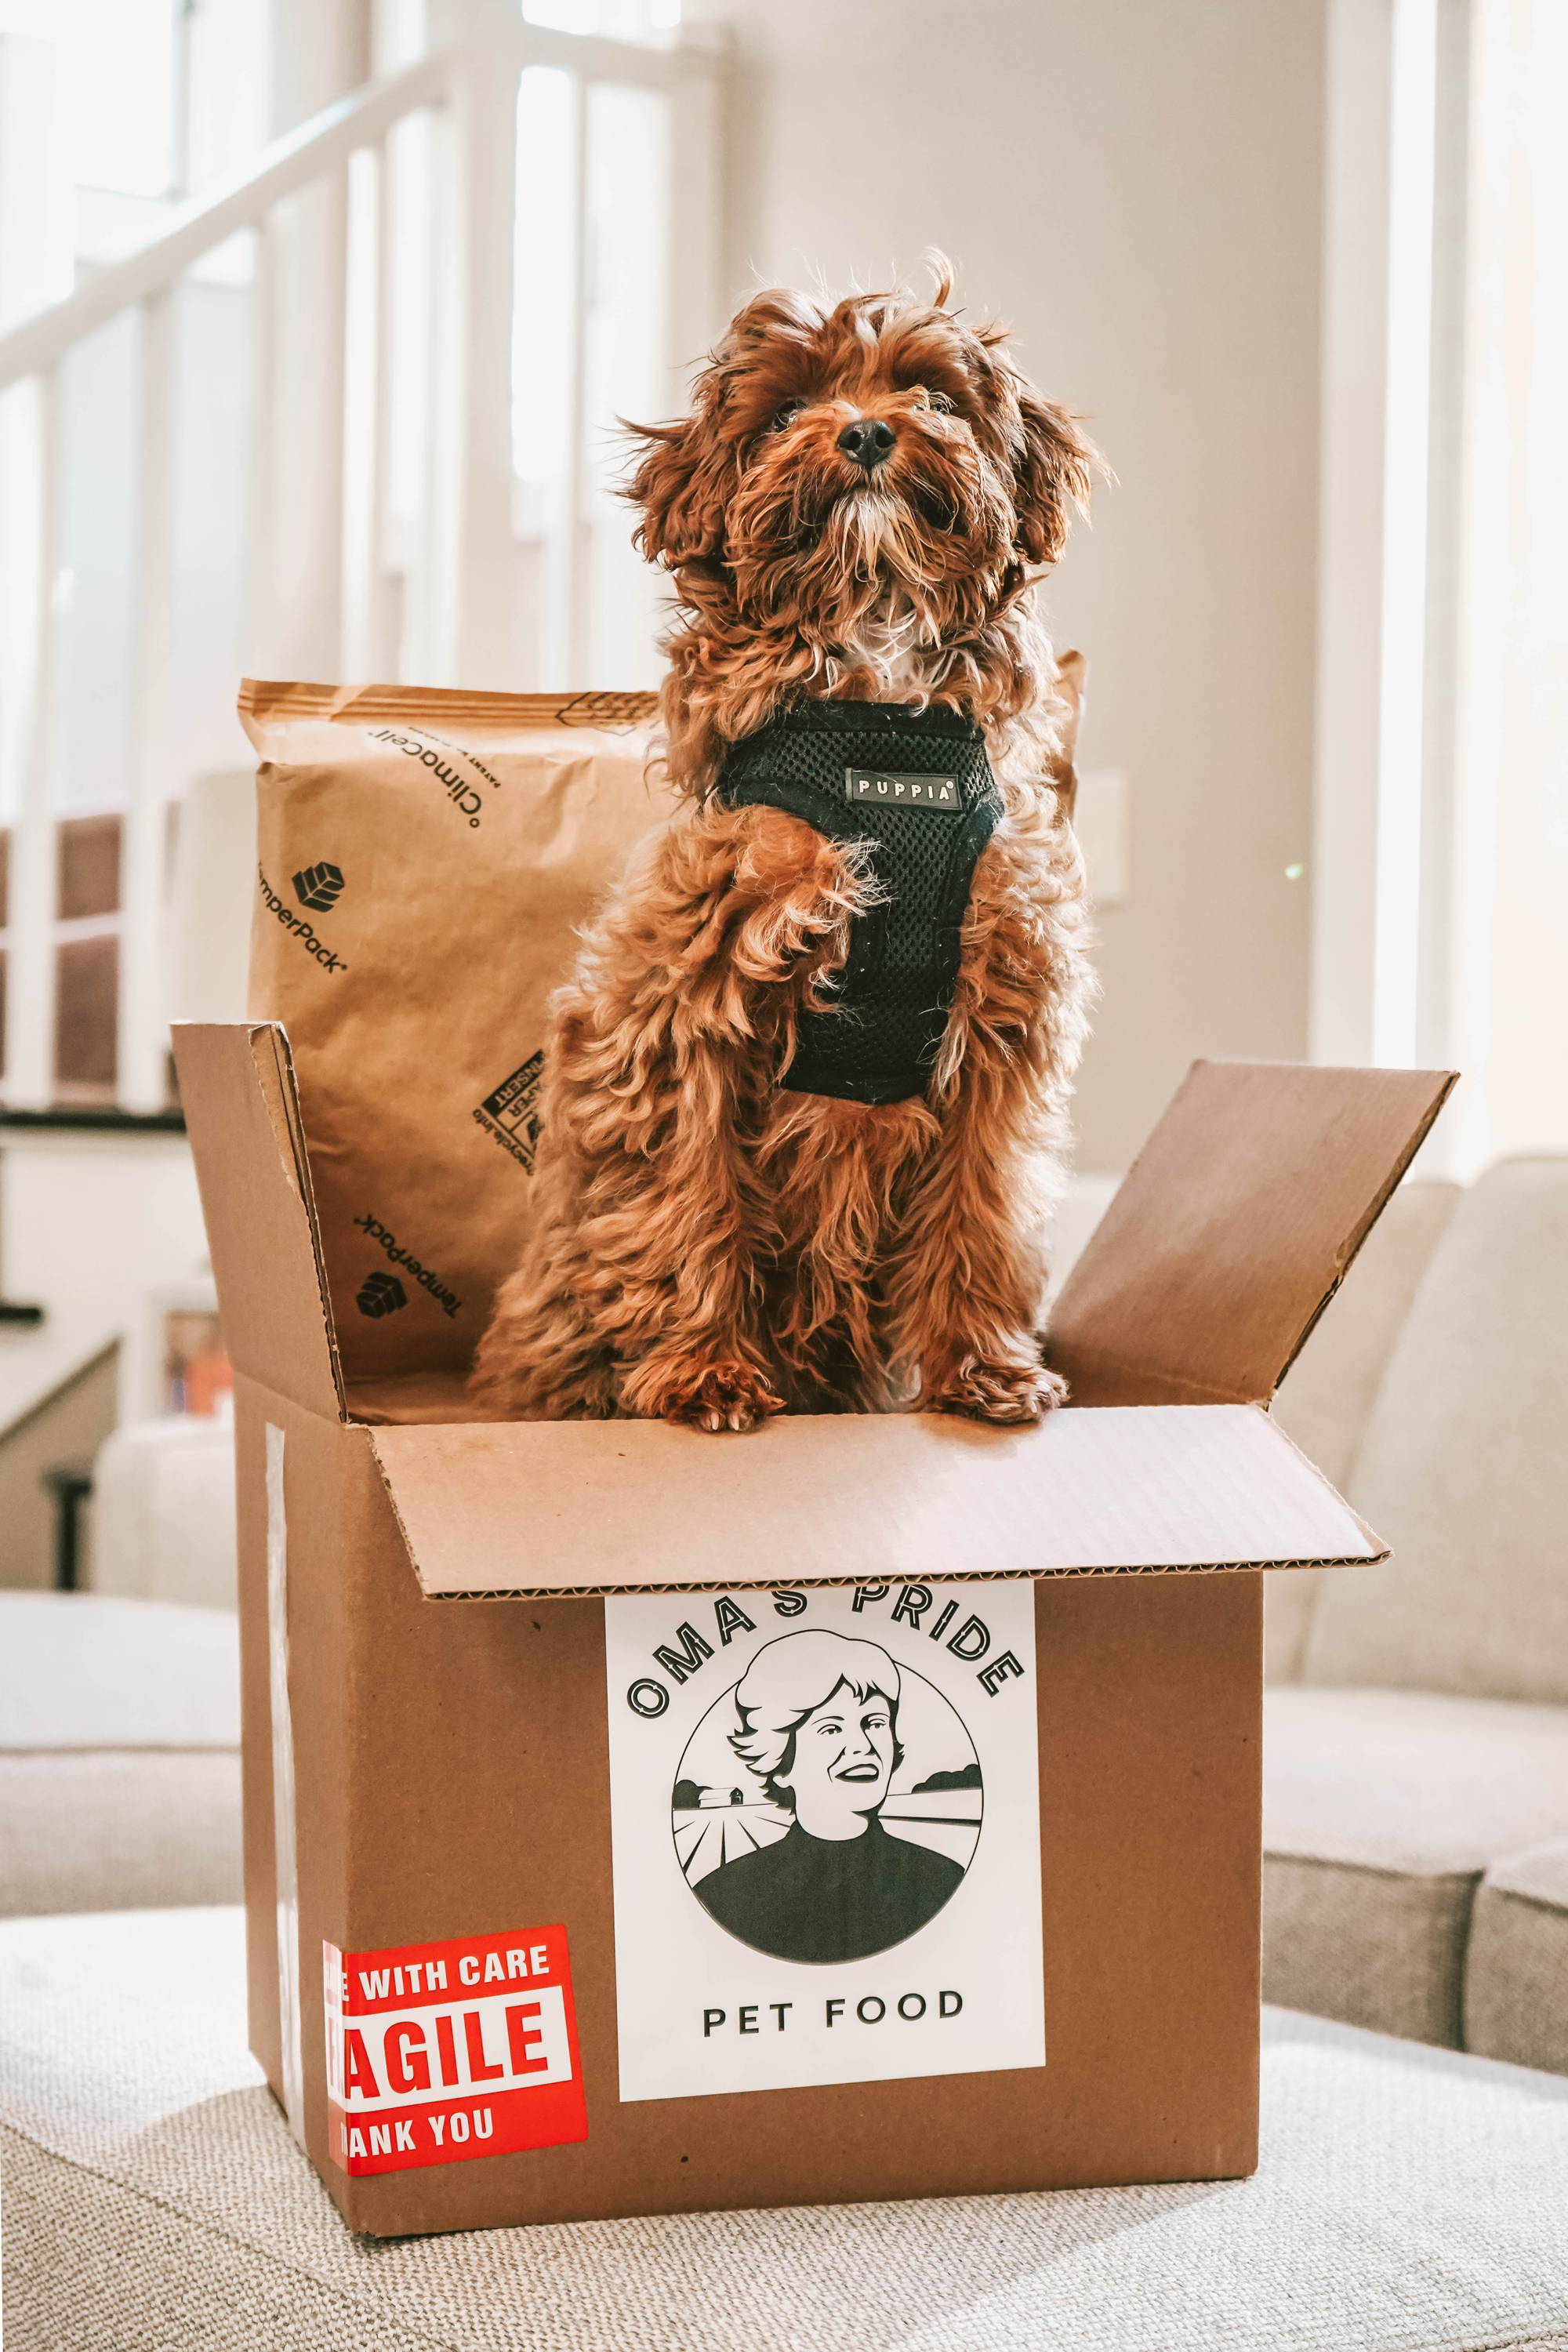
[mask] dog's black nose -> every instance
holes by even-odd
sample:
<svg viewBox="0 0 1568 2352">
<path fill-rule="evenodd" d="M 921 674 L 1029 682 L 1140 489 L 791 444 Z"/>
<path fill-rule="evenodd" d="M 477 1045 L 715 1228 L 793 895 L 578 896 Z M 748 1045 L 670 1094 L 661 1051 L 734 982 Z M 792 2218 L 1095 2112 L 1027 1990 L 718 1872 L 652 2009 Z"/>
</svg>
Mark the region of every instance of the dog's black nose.
<svg viewBox="0 0 1568 2352">
<path fill-rule="evenodd" d="M 871 471 L 890 455 L 895 444 L 895 436 L 890 426 L 882 420 L 860 417 L 847 425 L 838 436 L 838 446 L 855 462 Z"/>
</svg>

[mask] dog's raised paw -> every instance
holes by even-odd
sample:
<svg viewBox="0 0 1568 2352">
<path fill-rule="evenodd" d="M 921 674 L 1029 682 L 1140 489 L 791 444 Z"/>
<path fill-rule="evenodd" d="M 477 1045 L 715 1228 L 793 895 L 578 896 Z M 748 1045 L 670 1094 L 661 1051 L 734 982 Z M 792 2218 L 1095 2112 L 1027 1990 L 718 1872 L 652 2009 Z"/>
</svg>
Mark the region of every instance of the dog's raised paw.
<svg viewBox="0 0 1568 2352">
<path fill-rule="evenodd" d="M 1068 1387 L 1063 1378 L 1037 1364 L 993 1364 L 973 1359 L 934 1388 L 922 1402 L 924 1409 L 966 1416 L 1003 1425 L 1029 1425 L 1066 1400 Z"/>
<path fill-rule="evenodd" d="M 662 1382 L 657 1392 L 642 1402 L 641 1409 L 650 1416 L 714 1433 L 742 1433 L 755 1428 L 784 1409 L 783 1402 L 762 1373 L 744 1362 L 732 1361 L 687 1367 Z"/>
</svg>

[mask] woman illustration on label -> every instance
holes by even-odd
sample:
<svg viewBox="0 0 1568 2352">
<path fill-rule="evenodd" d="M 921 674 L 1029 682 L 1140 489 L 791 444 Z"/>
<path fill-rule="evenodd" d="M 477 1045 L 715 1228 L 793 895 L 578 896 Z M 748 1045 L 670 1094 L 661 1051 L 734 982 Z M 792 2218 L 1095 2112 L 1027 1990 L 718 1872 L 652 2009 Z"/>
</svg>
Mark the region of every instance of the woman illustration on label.
<svg viewBox="0 0 1568 2352">
<path fill-rule="evenodd" d="M 734 1692 L 741 1729 L 729 1733 L 729 1744 L 773 1803 L 795 1816 L 784 1835 L 702 1876 L 692 1889 L 714 1919 L 740 1940 L 777 1958 L 837 1964 L 870 1956 L 901 1942 L 932 1918 L 960 1885 L 965 1872 L 946 1855 L 884 1830 L 879 1815 L 903 1753 L 897 1732 L 900 1681 L 898 1665 L 879 1645 L 823 1629 L 782 1636 L 759 1650 Z"/>
</svg>

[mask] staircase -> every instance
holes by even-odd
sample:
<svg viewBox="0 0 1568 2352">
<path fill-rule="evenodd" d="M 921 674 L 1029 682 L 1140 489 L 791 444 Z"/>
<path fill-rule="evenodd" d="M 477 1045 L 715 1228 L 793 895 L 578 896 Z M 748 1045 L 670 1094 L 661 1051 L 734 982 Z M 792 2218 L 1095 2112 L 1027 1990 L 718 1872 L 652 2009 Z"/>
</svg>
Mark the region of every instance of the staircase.
<svg viewBox="0 0 1568 2352">
<path fill-rule="evenodd" d="M 0 333 L 0 499 L 9 609 L 0 650 L 0 971 L 5 1002 L 0 1088 L 0 1295 L 38 1317 L 0 1318 L 0 1433 L 109 1360 L 120 1419 L 166 1411 L 161 1333 L 169 1312 L 211 1307 L 211 1278 L 166 1052 L 169 1018 L 235 1014 L 235 952 L 250 916 L 232 801 L 210 772 L 240 770 L 247 751 L 230 716 L 238 675 L 396 678 L 483 687 L 634 686 L 653 676 L 654 594 L 614 495 L 616 415 L 667 414 L 717 324 L 721 52 L 698 39 L 611 40 L 530 24 L 508 0 L 431 0 L 429 48 L 279 141 L 240 183 L 173 216 L 160 236 Z M 212 810 L 227 805 L 216 870 L 209 855 Z"/>
<path fill-rule="evenodd" d="M 115 1428 L 118 1412 L 118 1349 L 111 1342 L 0 1431 L 0 1523 L 6 1532 L 0 1551 L 0 1588 L 74 1589 L 89 1582 L 91 1466 L 99 1447 Z"/>
</svg>

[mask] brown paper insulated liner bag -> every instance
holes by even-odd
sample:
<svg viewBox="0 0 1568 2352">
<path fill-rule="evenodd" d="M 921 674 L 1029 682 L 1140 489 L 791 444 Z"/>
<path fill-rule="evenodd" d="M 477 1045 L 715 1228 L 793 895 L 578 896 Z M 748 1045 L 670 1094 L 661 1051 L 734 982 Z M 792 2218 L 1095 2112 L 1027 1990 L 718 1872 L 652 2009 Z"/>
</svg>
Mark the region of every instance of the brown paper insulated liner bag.
<svg viewBox="0 0 1568 2352">
<path fill-rule="evenodd" d="M 251 1017 L 281 1021 L 292 1041 L 335 1322 L 347 1377 L 425 1372 L 466 1365 L 527 1233 L 547 997 L 569 969 L 577 933 L 639 839 L 668 814 L 673 798 L 648 751 L 651 695 L 509 696 L 397 688 L 246 682 L 239 713 L 258 755 L 258 855 L 249 990 Z"/>
</svg>

